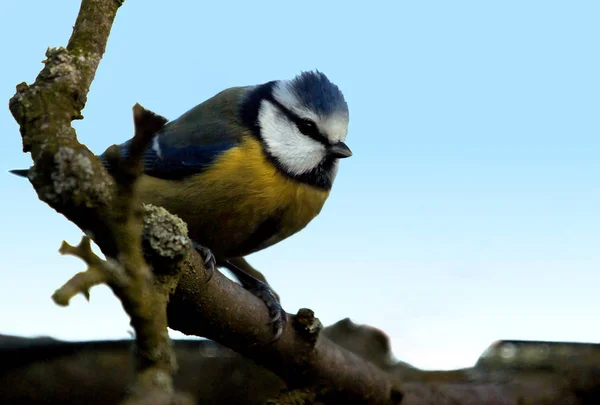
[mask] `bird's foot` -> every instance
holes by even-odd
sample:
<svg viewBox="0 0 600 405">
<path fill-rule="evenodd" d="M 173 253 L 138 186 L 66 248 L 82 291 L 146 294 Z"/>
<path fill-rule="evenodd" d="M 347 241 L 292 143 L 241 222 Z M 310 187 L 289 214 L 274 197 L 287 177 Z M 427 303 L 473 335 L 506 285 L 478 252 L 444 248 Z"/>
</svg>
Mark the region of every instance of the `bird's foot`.
<svg viewBox="0 0 600 405">
<path fill-rule="evenodd" d="M 265 304 L 269 312 L 270 320 L 269 322 L 272 326 L 275 333 L 274 337 L 271 339 L 270 343 L 278 340 L 281 336 L 287 320 L 287 314 L 282 307 L 271 288 L 268 284 L 259 280 L 254 280 L 256 281 L 252 287 L 248 289 L 251 293 L 262 300 Z"/>
<path fill-rule="evenodd" d="M 260 280 L 255 275 L 263 275 L 254 269 L 244 260 L 241 261 L 242 267 L 240 267 L 240 259 L 236 260 L 226 260 L 224 263 L 226 267 L 234 273 L 244 288 L 263 301 L 268 309 L 270 319 L 269 324 L 273 327 L 275 334 L 270 343 L 274 342 L 280 338 L 288 318 L 287 314 L 280 305 L 278 296 L 274 292 L 266 281 Z M 241 268 L 245 265 L 245 269 Z"/>
<path fill-rule="evenodd" d="M 210 249 L 197 243 L 192 240 L 192 245 L 195 250 L 200 254 L 204 261 L 204 264 L 207 269 L 209 274 L 207 282 L 211 279 L 214 273 L 216 265 L 216 259 L 214 255 Z"/>
</svg>

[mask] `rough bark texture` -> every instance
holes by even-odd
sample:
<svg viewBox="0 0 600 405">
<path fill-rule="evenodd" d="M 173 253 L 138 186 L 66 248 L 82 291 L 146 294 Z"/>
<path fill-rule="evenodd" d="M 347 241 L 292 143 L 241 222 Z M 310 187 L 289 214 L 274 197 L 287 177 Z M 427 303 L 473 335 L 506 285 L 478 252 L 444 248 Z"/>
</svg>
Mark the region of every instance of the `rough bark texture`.
<svg viewBox="0 0 600 405">
<path fill-rule="evenodd" d="M 35 165 L 29 177 L 37 192 L 40 199 L 50 205 L 84 230 L 93 232 L 94 239 L 108 255 L 115 256 L 117 250 L 106 220 L 112 216 L 110 205 L 115 189 L 115 182 L 101 166 L 93 153 L 77 141 L 75 130 L 71 126 L 72 120 L 82 118 L 81 112 L 85 105 L 88 92 L 103 54 L 117 10 L 120 5 L 119 1 L 84 0 L 82 4 L 73 32 L 67 47 L 48 49 L 44 67 L 32 85 L 22 83 L 17 86 L 17 92 L 9 103 L 9 108 L 20 127 L 24 152 L 30 152 Z"/>
</svg>

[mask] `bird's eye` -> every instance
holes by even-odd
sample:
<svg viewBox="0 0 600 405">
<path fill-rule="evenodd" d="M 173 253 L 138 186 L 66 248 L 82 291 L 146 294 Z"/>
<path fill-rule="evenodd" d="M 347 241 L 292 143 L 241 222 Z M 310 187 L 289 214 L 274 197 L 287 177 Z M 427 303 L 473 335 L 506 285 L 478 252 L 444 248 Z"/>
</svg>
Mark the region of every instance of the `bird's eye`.
<svg viewBox="0 0 600 405">
<path fill-rule="evenodd" d="M 314 122 L 308 119 L 301 119 L 297 121 L 297 126 L 301 133 L 308 136 L 315 136 L 319 134 L 318 128 Z"/>
</svg>

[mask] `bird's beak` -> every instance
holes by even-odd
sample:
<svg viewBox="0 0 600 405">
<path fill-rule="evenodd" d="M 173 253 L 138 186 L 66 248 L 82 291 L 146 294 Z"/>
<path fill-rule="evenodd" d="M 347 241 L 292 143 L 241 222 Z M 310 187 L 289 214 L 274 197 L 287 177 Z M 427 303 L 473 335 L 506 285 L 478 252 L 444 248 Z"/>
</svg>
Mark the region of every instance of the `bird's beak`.
<svg viewBox="0 0 600 405">
<path fill-rule="evenodd" d="M 343 142 L 339 142 L 330 146 L 329 145 L 328 151 L 330 155 L 336 158 L 346 158 L 352 156 L 352 152 L 347 145 Z"/>
</svg>

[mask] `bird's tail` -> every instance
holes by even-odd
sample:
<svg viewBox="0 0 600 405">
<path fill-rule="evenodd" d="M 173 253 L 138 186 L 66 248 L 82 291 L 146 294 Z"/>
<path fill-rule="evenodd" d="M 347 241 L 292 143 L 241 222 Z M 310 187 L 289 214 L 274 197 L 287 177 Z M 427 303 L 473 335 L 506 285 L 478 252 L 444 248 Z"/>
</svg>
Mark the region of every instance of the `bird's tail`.
<svg viewBox="0 0 600 405">
<path fill-rule="evenodd" d="M 23 177 L 27 177 L 28 173 L 29 173 L 29 169 L 12 169 L 14 170 L 9 170 L 9 172 L 15 175 Z"/>
</svg>

